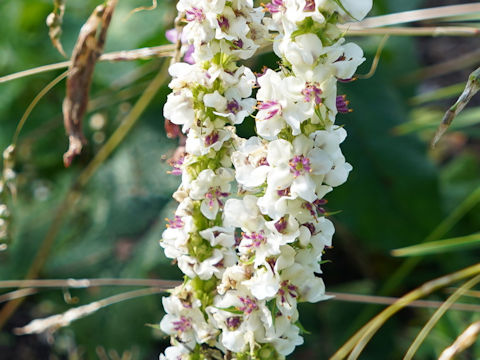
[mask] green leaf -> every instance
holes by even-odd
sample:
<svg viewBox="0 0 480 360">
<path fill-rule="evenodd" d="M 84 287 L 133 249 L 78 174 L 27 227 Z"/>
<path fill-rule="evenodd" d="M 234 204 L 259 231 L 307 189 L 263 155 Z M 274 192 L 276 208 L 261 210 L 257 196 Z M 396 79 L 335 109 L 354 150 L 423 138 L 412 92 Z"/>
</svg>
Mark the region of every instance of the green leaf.
<svg viewBox="0 0 480 360">
<path fill-rule="evenodd" d="M 236 307 L 232 306 L 227 308 L 223 308 L 215 307 L 219 310 L 221 310 L 229 312 L 236 315 L 242 315 L 244 314 L 243 311 L 237 309 Z"/>
<path fill-rule="evenodd" d="M 306 330 L 302 324 L 301 325 L 300 321 L 298 321 L 294 324 L 300 329 L 300 333 L 303 334 L 310 335 L 311 333 L 310 331 Z"/>
<path fill-rule="evenodd" d="M 276 299 L 273 299 L 267 302 L 267 306 L 270 311 L 272 316 L 272 320 L 273 326 L 275 326 L 276 316 L 278 309 L 276 301 Z"/>
<path fill-rule="evenodd" d="M 152 328 L 156 330 L 161 330 L 160 325 L 158 324 L 154 324 L 146 323 L 145 326 Z"/>
<path fill-rule="evenodd" d="M 344 6 L 341 2 L 341 0 L 334 0 L 337 5 L 348 15 L 353 19 L 358 21 L 359 20 L 354 17 L 352 15 Z"/>
<path fill-rule="evenodd" d="M 453 251 L 459 251 L 473 248 L 480 247 L 480 233 L 477 233 L 466 236 L 447 239 L 430 242 L 393 250 L 392 255 L 398 257 L 421 256 L 442 253 Z"/>
</svg>

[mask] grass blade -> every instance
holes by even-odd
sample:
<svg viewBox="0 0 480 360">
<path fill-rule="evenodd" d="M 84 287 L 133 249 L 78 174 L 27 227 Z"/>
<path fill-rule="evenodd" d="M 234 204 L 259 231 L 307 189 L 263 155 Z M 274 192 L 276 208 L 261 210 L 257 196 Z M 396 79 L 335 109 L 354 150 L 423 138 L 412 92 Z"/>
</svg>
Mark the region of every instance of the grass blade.
<svg viewBox="0 0 480 360">
<path fill-rule="evenodd" d="M 480 247 L 480 232 L 466 236 L 453 238 L 435 241 L 402 248 L 396 249 L 391 252 L 392 256 L 399 257 L 422 256 L 453 251 L 459 251 L 476 247 Z"/>
</svg>

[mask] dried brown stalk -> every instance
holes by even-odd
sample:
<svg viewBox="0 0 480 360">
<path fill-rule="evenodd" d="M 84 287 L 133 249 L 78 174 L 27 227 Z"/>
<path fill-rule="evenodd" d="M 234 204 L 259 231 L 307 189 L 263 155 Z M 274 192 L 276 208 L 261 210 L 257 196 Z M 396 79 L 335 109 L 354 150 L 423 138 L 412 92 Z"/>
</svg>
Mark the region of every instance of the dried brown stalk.
<svg viewBox="0 0 480 360">
<path fill-rule="evenodd" d="M 480 333 L 480 321 L 479 321 L 472 324 L 457 338 L 453 344 L 444 350 L 438 360 L 450 360 L 473 345 L 477 339 Z"/>
<path fill-rule="evenodd" d="M 150 6 L 144 6 L 138 7 L 134 9 L 129 13 L 128 17 L 129 17 L 134 14 L 141 11 L 149 11 L 154 10 L 157 8 L 158 4 L 157 5 L 157 0 L 152 0 L 152 5 Z"/>
<path fill-rule="evenodd" d="M 64 123 L 69 139 L 69 150 L 63 155 L 64 163 L 66 167 L 70 166 L 73 158 L 81 152 L 82 148 L 86 141 L 82 129 L 82 119 L 87 109 L 89 93 L 93 73 L 96 63 L 100 57 L 104 47 L 108 28 L 117 2 L 117 0 L 109 0 L 106 5 L 101 5 L 97 6 L 87 21 L 82 27 L 72 54 L 72 62 L 69 68 L 70 74 L 67 80 L 67 93 L 63 105 Z"/>
<path fill-rule="evenodd" d="M 14 333 L 18 335 L 22 335 L 38 333 L 42 333 L 48 331 L 53 332 L 62 327 L 69 326 L 72 322 L 90 315 L 103 308 L 122 301 L 133 299 L 143 296 L 162 293 L 168 290 L 168 288 L 148 288 L 146 289 L 136 290 L 116 295 L 88 304 L 71 309 L 61 314 L 54 315 L 43 319 L 36 319 L 23 327 L 14 329 Z"/>
<path fill-rule="evenodd" d="M 347 24 L 353 29 L 362 28 L 370 28 L 402 24 L 420 21 L 439 19 L 474 13 L 475 12 L 480 12 L 480 4 L 466 4 L 445 6 L 423 9 L 401 12 L 385 15 L 367 18 L 360 22 Z"/>
<path fill-rule="evenodd" d="M 431 144 L 433 148 L 438 142 L 443 135 L 448 129 L 456 116 L 460 113 L 480 89 L 480 67 L 470 74 L 467 84 L 463 92 L 455 104 L 447 110 L 438 129 L 437 130 Z"/>
<path fill-rule="evenodd" d="M 65 57 L 67 56 L 60 41 L 60 38 L 62 33 L 62 29 L 61 27 L 63 23 L 63 19 L 65 11 L 65 0 L 54 0 L 54 10 L 48 15 L 46 19 L 46 23 L 49 28 L 49 36 L 54 47 Z"/>
</svg>

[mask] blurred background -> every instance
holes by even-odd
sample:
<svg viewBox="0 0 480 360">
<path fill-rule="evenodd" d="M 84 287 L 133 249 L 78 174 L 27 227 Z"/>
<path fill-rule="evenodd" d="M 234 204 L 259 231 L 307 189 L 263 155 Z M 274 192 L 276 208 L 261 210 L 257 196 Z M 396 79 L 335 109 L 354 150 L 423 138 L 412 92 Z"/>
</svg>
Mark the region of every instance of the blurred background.
<svg viewBox="0 0 480 360">
<path fill-rule="evenodd" d="M 347 183 L 328 195 L 328 212 L 340 212 L 332 216 L 337 228 L 333 247 L 325 253 L 324 278 L 328 291 L 352 294 L 401 296 L 424 282 L 474 264 L 480 254 L 476 248 L 419 257 L 405 267 L 403 259 L 392 257 L 389 251 L 424 241 L 463 236 L 478 232 L 480 225 L 479 197 L 480 177 L 480 98 L 474 99 L 434 151 L 428 145 L 446 109 L 452 105 L 462 90 L 470 72 L 480 65 L 480 38 L 468 37 L 393 37 L 388 40 L 374 77 L 341 86 L 354 111 L 338 117 L 337 123 L 346 126 L 349 136 L 342 150 L 354 169 Z M 53 241 L 38 269 L 40 279 L 93 278 L 118 278 L 181 279 L 180 273 L 158 246 L 167 216 L 171 217 L 177 204 L 170 198 L 180 179 L 165 173 L 170 169 L 165 160 L 171 157 L 179 141 L 166 138 L 161 109 L 168 93 L 167 80 L 131 131 L 83 188 L 78 189 L 78 201 L 58 210 L 75 181 L 120 124 L 162 65 L 162 59 L 98 64 L 95 71 L 88 113 L 83 122 L 88 145 L 70 168 L 65 169 L 61 158 L 68 146 L 61 113 L 66 84 L 62 81 L 38 103 L 20 136 L 16 153 L 17 197 L 8 203 L 13 218 L 10 226 L 11 246 L 0 254 L 0 280 L 24 279 L 43 243 Z M 134 289 L 130 287 L 93 287 L 86 289 L 42 289 L 25 300 L 7 320 L 0 332 L 0 359 L 156 359 L 169 342 L 155 326 L 163 316 L 160 294 L 147 296 L 112 305 L 49 335 L 15 336 L 11 330 L 32 320 L 63 312 L 71 308 Z M 52 10 L 51 0 L 2 0 L 0 6 L 0 76 L 64 60 L 50 43 L 45 19 Z M 333 300 L 323 303 L 301 305 L 302 324 L 310 333 L 290 359 L 326 359 L 383 306 Z M 175 14 L 175 1 L 161 0 L 155 10 L 129 14 L 135 7 L 151 5 L 147 0 L 119 1 L 107 38 L 106 52 L 167 44 L 165 30 L 171 28 Z M 386 323 L 365 349 L 361 359 L 399 359 L 435 309 L 406 309 Z M 18 120 L 37 93 L 64 70 L 56 70 L 0 84 L 0 150 L 10 145 Z M 435 359 L 470 323 L 480 319 L 480 313 L 451 310 L 439 322 L 417 353 L 416 359 Z M 80 28 L 99 1 L 68 1 L 61 40 L 70 55 Z M 374 0 L 374 15 L 470 1 Z M 351 37 L 365 49 L 367 60 L 358 73 L 367 73 L 383 36 Z M 433 237 L 429 235 L 450 215 L 460 208 L 467 198 L 471 202 L 460 218 Z M 270 53 L 256 58 L 248 64 L 258 71 L 265 65 L 275 66 L 277 59 Z M 474 346 L 462 356 L 464 360 L 480 358 L 480 346 Z M 249 120 L 238 130 L 243 137 L 253 134 L 253 120 Z M 428 298 L 443 301 L 450 293 L 441 290 Z M 461 298 L 462 302 L 478 303 L 478 298 Z M 479 27 L 479 17 L 467 25 Z"/>
</svg>

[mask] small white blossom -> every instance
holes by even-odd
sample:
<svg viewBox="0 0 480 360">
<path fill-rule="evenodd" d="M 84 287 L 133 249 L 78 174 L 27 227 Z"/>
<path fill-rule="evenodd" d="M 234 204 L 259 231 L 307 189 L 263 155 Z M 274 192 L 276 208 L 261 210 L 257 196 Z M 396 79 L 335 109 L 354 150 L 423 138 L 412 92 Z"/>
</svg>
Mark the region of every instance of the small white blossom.
<svg viewBox="0 0 480 360">
<path fill-rule="evenodd" d="M 202 313 L 199 307 L 201 305 L 198 300 L 193 303 L 189 304 L 183 302 L 178 298 L 173 295 L 171 296 L 162 298 L 163 307 L 167 314 L 160 323 L 160 327 L 162 331 L 169 335 L 176 336 L 181 342 L 190 347 L 193 347 L 195 343 L 204 343 L 215 337 L 217 331 L 212 326 L 206 322 Z"/>
<path fill-rule="evenodd" d="M 223 199 L 229 195 L 231 185 L 230 184 L 234 177 L 231 169 L 221 168 L 215 172 L 209 169 L 201 171 L 196 180 L 192 181 L 190 191 L 190 197 L 195 200 L 201 200 L 201 213 L 207 218 L 212 220 L 216 218 L 218 212 L 223 206 Z"/>
</svg>

